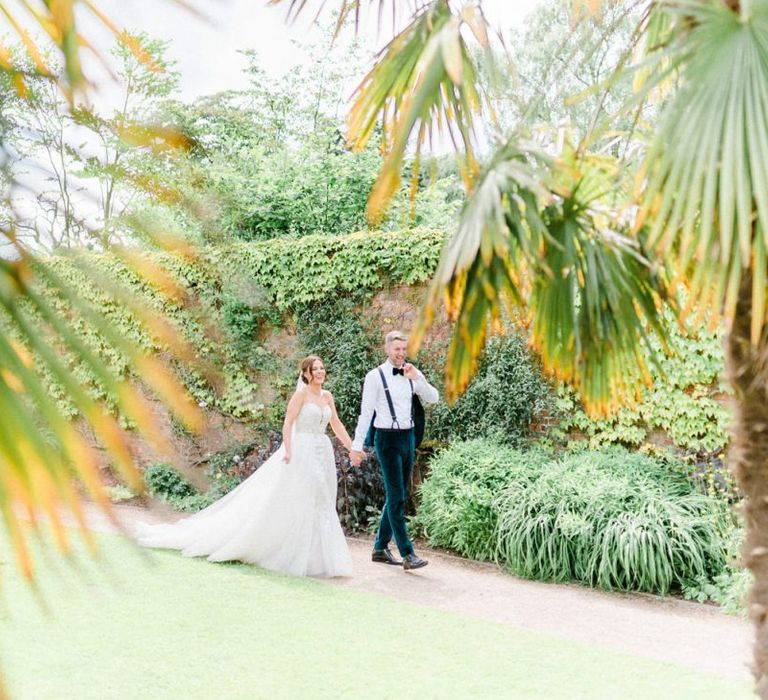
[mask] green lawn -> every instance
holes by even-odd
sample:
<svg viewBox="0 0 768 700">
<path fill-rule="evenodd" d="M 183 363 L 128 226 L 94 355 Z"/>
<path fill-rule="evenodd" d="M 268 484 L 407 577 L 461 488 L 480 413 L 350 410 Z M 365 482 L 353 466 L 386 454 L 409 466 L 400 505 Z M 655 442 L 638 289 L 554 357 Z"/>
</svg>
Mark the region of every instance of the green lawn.
<svg viewBox="0 0 768 700">
<path fill-rule="evenodd" d="M 162 551 L 144 557 L 118 536 L 101 536 L 104 558 L 98 567 L 85 558 L 79 573 L 53 559 L 40 570 L 43 594 L 51 612 L 47 615 L 18 577 L 3 547 L 1 596 L 3 601 L 0 661 L 14 700 L 121 699 L 304 698 L 433 698 L 488 697 L 554 699 L 590 698 L 731 700 L 750 697 L 749 686 L 624 654 L 610 653 L 562 640 L 338 588 L 317 581 L 292 578 L 241 565 L 215 565 Z"/>
</svg>

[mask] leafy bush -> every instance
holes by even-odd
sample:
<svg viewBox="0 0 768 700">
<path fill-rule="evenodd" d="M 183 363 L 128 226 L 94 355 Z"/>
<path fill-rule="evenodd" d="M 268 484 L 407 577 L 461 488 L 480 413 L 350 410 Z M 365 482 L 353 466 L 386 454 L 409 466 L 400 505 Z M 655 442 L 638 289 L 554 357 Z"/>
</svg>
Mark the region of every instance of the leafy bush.
<svg viewBox="0 0 768 700">
<path fill-rule="evenodd" d="M 680 589 L 688 580 L 721 572 L 726 564 L 723 539 L 727 524 L 726 512 L 721 503 L 697 493 L 683 470 L 672 470 L 652 458 L 618 448 L 595 452 L 587 451 L 569 455 L 558 461 L 550 463 L 534 483 L 521 485 L 513 478 L 498 499 L 499 520 L 497 557 L 514 573 L 526 577 L 555 581 L 575 580 L 606 589 L 636 590 L 665 594 L 672 588 Z"/>
<path fill-rule="evenodd" d="M 369 532 L 377 526 L 385 499 L 383 483 L 378 462 L 375 455 L 371 455 L 358 467 L 351 467 L 347 452 L 336 439 L 333 439 L 337 468 L 337 511 L 342 525 L 347 533 Z"/>
<path fill-rule="evenodd" d="M 278 449 L 282 441 L 282 434 L 273 430 L 268 430 L 246 441 L 234 443 L 227 447 L 211 455 L 208 459 L 206 472 L 211 481 L 209 492 L 212 496 L 219 497 L 229 492 L 252 474 Z"/>
<path fill-rule="evenodd" d="M 490 339 L 481 361 L 479 368 L 465 392 L 451 408 L 443 401 L 431 409 L 428 425 L 430 438 L 443 441 L 453 439 L 489 438 L 512 445 L 519 445 L 530 435 L 533 422 L 555 409 L 555 394 L 542 374 L 539 364 L 526 347 L 526 339 L 516 332 Z M 445 364 L 442 357 L 436 364 L 441 367 Z"/>
<path fill-rule="evenodd" d="M 137 494 L 127 487 L 121 484 L 108 487 L 107 494 L 112 503 L 119 503 L 136 498 Z"/>
<path fill-rule="evenodd" d="M 740 559 L 740 554 L 743 544 L 744 530 L 740 528 L 734 528 L 727 542 L 727 553 L 728 563 L 724 570 L 712 576 L 699 575 L 695 580 L 686 583 L 683 588 L 683 593 L 686 599 L 702 602 L 710 601 L 718 604 L 725 613 L 745 617 L 747 612 L 747 592 L 753 581 L 752 573 L 739 565 Z"/>
<path fill-rule="evenodd" d="M 686 456 L 686 460 L 690 465 L 690 474 L 700 491 L 714 498 L 720 498 L 730 503 L 738 502 L 743 496 L 737 485 L 735 477 L 725 462 L 725 456 L 723 451 L 712 453 L 704 452 Z"/>
<path fill-rule="evenodd" d="M 455 443 L 436 457 L 431 464 L 430 475 L 420 486 L 420 503 L 413 525 L 424 533 L 432 545 L 450 548 L 465 556 L 476 559 L 494 559 L 496 555 L 498 512 L 494 504 L 499 491 L 513 480 L 520 489 L 533 482 L 552 456 L 541 448 L 522 451 L 489 440 L 474 440 Z"/>
<path fill-rule="evenodd" d="M 351 434 L 355 428 L 359 412 L 363 379 L 368 371 L 381 362 L 381 339 L 378 333 L 374 334 L 364 325 L 361 316 L 356 310 L 356 299 L 345 298 L 332 303 L 314 304 L 296 313 L 302 348 L 306 354 L 317 354 L 323 359 L 327 372 L 327 389 L 332 392 L 340 418 Z"/>
<path fill-rule="evenodd" d="M 205 508 L 213 503 L 219 496 L 210 490 L 204 493 L 197 493 L 183 497 L 173 497 L 168 500 L 169 504 L 177 511 L 188 513 L 195 513 Z"/>
<path fill-rule="evenodd" d="M 144 480 L 148 490 L 154 496 L 158 496 L 168 500 L 174 498 L 182 498 L 195 495 L 197 493 L 193 486 L 177 471 L 170 465 L 166 463 L 155 463 L 146 468 L 144 472 Z"/>
<path fill-rule="evenodd" d="M 256 334 L 259 328 L 260 320 L 252 307 L 236 297 L 224 296 L 221 307 L 223 325 L 235 347 L 241 351 L 246 349 L 254 343 Z"/>
<path fill-rule="evenodd" d="M 155 463 L 146 468 L 144 472 L 144 480 L 150 494 L 165 501 L 175 509 L 184 512 L 195 512 L 205 507 L 214 501 L 219 495 L 209 492 L 202 494 L 197 492 L 191 484 L 169 464 L 163 463 Z"/>
<path fill-rule="evenodd" d="M 748 591 L 753 580 L 750 570 L 728 566 L 721 572 L 712 577 L 701 575 L 684 586 L 683 593 L 685 598 L 699 602 L 712 602 L 718 604 L 724 613 L 746 617 L 747 612 L 746 601 Z"/>
<path fill-rule="evenodd" d="M 577 581 L 607 589 L 638 590 L 663 594 L 701 576 L 712 577 L 722 573 L 727 562 L 723 543 L 728 521 L 723 502 L 698 494 L 683 469 L 672 467 L 664 461 L 618 448 L 573 453 L 557 459 L 541 448 L 522 451 L 484 439 L 452 444 L 433 461 L 431 474 L 421 487 L 422 498 L 416 521 L 433 545 L 448 547 L 468 557 L 497 560 L 519 576 L 552 581 Z"/>
</svg>

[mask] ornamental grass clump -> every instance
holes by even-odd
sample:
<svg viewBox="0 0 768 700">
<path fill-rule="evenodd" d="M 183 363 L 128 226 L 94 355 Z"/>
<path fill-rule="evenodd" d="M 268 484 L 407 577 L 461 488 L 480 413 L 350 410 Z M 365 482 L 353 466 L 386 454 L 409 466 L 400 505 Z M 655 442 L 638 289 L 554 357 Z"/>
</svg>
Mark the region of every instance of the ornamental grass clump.
<svg viewBox="0 0 768 700">
<path fill-rule="evenodd" d="M 421 499 L 417 515 L 412 524 L 424 531 L 431 545 L 449 548 L 467 557 L 480 560 L 494 560 L 497 548 L 497 513 L 494 502 L 500 490 L 510 483 L 515 483 L 522 490 L 535 479 L 543 467 L 551 458 L 550 454 L 540 449 L 522 451 L 488 440 L 477 439 L 454 444 L 431 461 L 429 478 L 422 484 L 420 491 Z"/>
<path fill-rule="evenodd" d="M 614 448 L 606 450 L 573 454 L 547 465 L 535 481 L 519 481 L 512 474 L 493 505 L 498 513 L 496 558 L 514 573 L 523 577 L 554 581 L 578 581 L 605 589 L 633 590 L 664 594 L 698 577 L 708 577 L 722 570 L 726 563 L 724 537 L 728 523 L 727 512 L 721 503 L 698 493 L 684 473 L 644 455 Z"/>
</svg>

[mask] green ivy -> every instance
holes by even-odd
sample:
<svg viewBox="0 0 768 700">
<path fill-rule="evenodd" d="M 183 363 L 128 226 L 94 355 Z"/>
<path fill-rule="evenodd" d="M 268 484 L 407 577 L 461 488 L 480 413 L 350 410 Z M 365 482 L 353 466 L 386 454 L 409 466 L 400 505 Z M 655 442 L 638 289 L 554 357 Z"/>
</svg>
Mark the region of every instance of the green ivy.
<svg viewBox="0 0 768 700">
<path fill-rule="evenodd" d="M 317 235 L 304 237 L 298 240 L 276 239 L 260 243 L 238 244 L 212 250 L 211 262 L 218 267 L 245 269 L 264 290 L 270 301 L 282 310 L 291 310 L 340 295 L 376 291 L 390 283 L 412 285 L 427 281 L 436 268 L 444 235 L 441 231 L 418 230 L 403 232 L 355 233 L 342 236 Z"/>
<path fill-rule="evenodd" d="M 251 243 L 238 242 L 225 246 L 198 248 L 194 259 L 163 252 L 142 252 L 147 264 L 161 270 L 186 292 L 187 299 L 170 298 L 153 280 L 138 273 L 114 253 L 96 253 L 52 257 L 43 262 L 111 326 L 146 352 L 167 357 L 170 348 L 150 333 L 125 299 L 130 299 L 137 309 L 163 319 L 194 348 L 199 358 L 218 370 L 215 388 L 198 367 L 174 362 L 176 372 L 198 403 L 213 407 L 242 420 L 260 420 L 266 409 L 257 399 L 260 384 L 280 374 L 279 362 L 258 339 L 306 309 L 348 297 L 363 300 L 388 285 L 411 285 L 426 282 L 435 271 L 444 234 L 427 229 L 404 232 L 357 233 L 341 236 L 307 236 L 298 240 L 282 239 Z M 80 339 L 107 364 L 114 375 L 128 377 L 130 367 L 125 357 L 94 327 L 79 316 L 65 298 L 43 285 L 41 291 L 59 316 L 65 319 Z M 62 356 L 81 384 L 93 395 L 115 408 L 115 403 L 85 363 L 62 350 Z M 51 394 L 70 417 L 77 417 L 63 390 L 42 372 Z M 93 285 L 94 277 L 105 285 Z"/>
<path fill-rule="evenodd" d="M 671 338 L 672 354 L 663 357 L 659 366 L 652 371 L 653 386 L 642 390 L 640 399 L 635 406 L 620 409 L 615 415 L 605 419 L 596 419 L 588 417 L 572 389 L 566 386 L 559 386 L 557 408 L 561 417 L 556 433 L 561 437 L 572 437 L 581 433 L 592 448 L 613 444 L 637 447 L 651 439 L 653 431 L 662 431 L 675 447 L 692 452 L 718 452 L 726 447 L 728 439 L 727 431 L 731 416 L 721 400 L 728 390 L 721 384 L 724 362 L 720 333 L 702 331 L 691 335 L 683 334 L 670 317 L 667 321 Z"/>
</svg>

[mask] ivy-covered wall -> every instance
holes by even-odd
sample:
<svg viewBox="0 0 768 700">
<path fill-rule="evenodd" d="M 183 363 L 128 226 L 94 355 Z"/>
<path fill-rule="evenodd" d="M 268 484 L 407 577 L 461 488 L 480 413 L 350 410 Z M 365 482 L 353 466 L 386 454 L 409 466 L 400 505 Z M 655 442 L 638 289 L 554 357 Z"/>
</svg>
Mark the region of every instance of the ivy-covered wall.
<svg viewBox="0 0 768 700">
<path fill-rule="evenodd" d="M 665 357 L 658 346 L 660 365 L 652 373 L 654 381 L 652 387 L 642 390 L 640 400 L 633 406 L 623 408 L 610 418 L 598 420 L 589 418 L 580 405 L 576 396 L 568 387 L 558 387 L 558 410 L 562 417 L 557 427 L 559 434 L 573 436 L 574 432 L 585 437 L 593 449 L 610 443 L 638 447 L 650 441 L 670 443 L 681 450 L 714 453 L 724 450 L 728 441 L 727 431 L 730 418 L 728 407 L 728 388 L 721 380 L 724 369 L 724 358 L 720 333 L 703 330 L 694 335 L 683 335 L 671 317 L 667 319 L 673 354 Z"/>
<path fill-rule="evenodd" d="M 277 240 L 198 249 L 194 258 L 161 253 L 143 253 L 131 264 L 114 254 L 51 257 L 43 263 L 67 282 L 80 298 L 87 300 L 112 325 L 148 352 L 161 354 L 169 348 L 140 322 L 140 312 L 163 319 L 195 348 L 197 355 L 217 369 L 217 379 L 212 381 L 191 365 L 176 365 L 177 372 L 198 402 L 247 421 L 260 418 L 266 409 L 258 400 L 264 381 L 280 383 L 281 359 L 269 345 L 270 336 L 293 324 L 298 314 L 306 317 L 302 325 L 310 332 L 318 332 L 306 312 L 319 304 L 337 305 L 341 299 L 354 299 L 358 304 L 389 285 L 416 285 L 426 283 L 437 265 L 443 234 L 429 229 L 407 232 L 359 233 L 343 236 L 310 236 L 295 240 Z M 104 339 L 94 327 L 80 318 L 64 299 L 44 289 L 58 314 L 69 319 L 74 331 L 120 375 L 127 376 L 129 367 L 124 357 Z M 100 398 L 109 399 L 86 365 L 71 355 L 67 359 L 83 385 Z M 74 409 L 66 403 L 65 393 L 50 380 L 51 395 L 74 417 Z M 185 292 L 182 297 L 165 293 L 169 279 Z M 102 281 L 109 294 L 91 284 L 94 274 Z M 294 357 L 290 357 L 290 372 L 295 377 Z M 89 276 L 82 274 L 83 265 L 89 268 Z M 124 299 L 133 299 L 133 309 Z"/>
<path fill-rule="evenodd" d="M 436 269 L 443 238 L 441 231 L 414 230 L 406 232 L 358 233 L 340 236 L 312 236 L 196 249 L 194 258 L 162 253 L 141 253 L 131 265 L 113 253 L 53 257 L 44 262 L 124 334 L 150 352 L 163 355 L 169 347 L 140 323 L 139 314 L 120 298 L 119 292 L 133 299 L 136 310 L 164 320 L 194 347 L 197 354 L 217 371 L 213 377 L 190 364 L 175 363 L 173 367 L 199 403 L 249 424 L 278 424 L 286 395 L 295 386 L 296 359 L 309 352 L 321 353 L 329 367 L 329 383 L 346 423 L 354 421 L 359 393 L 359 379 L 380 354 L 382 326 L 391 321 L 371 304 L 381 290 L 424 285 Z M 664 442 L 691 453 L 717 453 L 727 444 L 727 398 L 719 379 L 724 365 L 718 334 L 702 332 L 693 337 L 683 336 L 669 319 L 675 355 L 665 358 L 654 373 L 655 383 L 635 406 L 626 408 L 609 420 L 590 420 L 569 387 L 551 388 L 520 340 L 506 345 L 495 344 L 466 398 L 454 409 L 441 408 L 432 419 L 436 439 L 447 440 L 470 428 L 484 434 L 486 424 L 508 432 L 515 443 L 526 437 L 518 422 L 537 423 L 538 434 L 559 441 L 587 440 L 591 446 L 617 443 L 636 448 L 648 442 Z M 93 327 L 78 317 L 64 300 L 48 292 L 50 301 L 88 346 L 97 351 L 117 373 L 128 376 L 128 363 Z M 86 365 L 71 356 L 67 360 L 91 393 L 109 399 Z M 441 342 L 436 342 L 417 359 L 439 383 Z M 83 265 L 99 275 L 114 294 L 95 288 L 81 271 Z M 50 380 L 51 394 L 74 416 L 63 391 Z M 184 290 L 182 296 L 166 294 L 168 279 Z M 510 388 L 509 410 L 505 410 L 504 383 L 516 384 Z M 467 414 L 477 410 L 484 420 L 468 421 Z M 519 401 L 513 401 L 523 386 L 528 393 Z M 163 273 L 146 275 L 147 268 Z"/>
</svg>

